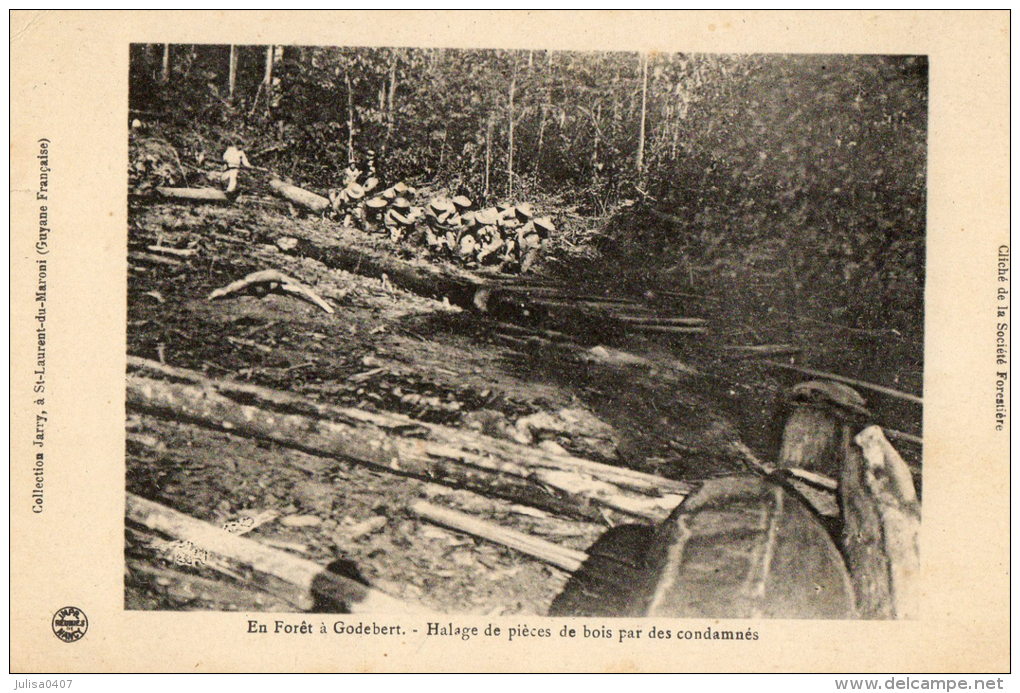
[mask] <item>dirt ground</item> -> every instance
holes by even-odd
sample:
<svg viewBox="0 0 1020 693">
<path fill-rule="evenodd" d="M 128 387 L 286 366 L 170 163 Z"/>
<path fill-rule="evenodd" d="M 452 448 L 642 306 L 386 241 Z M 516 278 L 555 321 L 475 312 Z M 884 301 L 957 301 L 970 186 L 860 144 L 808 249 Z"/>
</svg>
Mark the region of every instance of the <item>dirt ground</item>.
<svg viewBox="0 0 1020 693">
<path fill-rule="evenodd" d="M 734 360 L 722 349 L 725 344 L 795 343 L 805 348 L 799 363 L 851 374 L 863 369 L 880 382 L 919 392 L 920 372 L 882 373 L 872 365 L 895 361 L 895 343 L 876 350 L 869 336 L 835 332 L 828 327 L 736 310 L 723 299 L 649 298 L 661 312 L 709 318 L 712 334 L 663 339 L 617 334 L 612 345 L 671 367 L 658 370 L 613 368 L 532 346 L 488 316 L 402 290 L 388 281 L 327 267 L 320 261 L 284 251 L 273 241 L 291 236 L 336 238 L 341 232 L 335 223 L 313 216 L 296 218 L 270 205 L 215 206 L 133 202 L 129 214 L 128 353 L 205 373 L 287 391 L 329 404 L 404 414 L 423 421 L 476 429 L 492 435 L 512 435 L 521 420 L 539 414 L 546 423 L 528 430 L 533 445 L 558 446 L 575 455 L 676 479 L 695 480 L 744 469 L 730 445 L 739 440 L 765 460 L 776 456 L 783 388 L 802 378 L 769 371 L 753 359 Z M 127 490 L 218 526 L 272 510 L 275 516 L 248 534 L 262 542 L 324 565 L 343 559 L 369 583 L 397 597 L 450 613 L 543 614 L 568 577 L 564 572 L 510 550 L 420 521 L 407 508 L 415 499 L 424 499 L 582 551 L 593 542 L 606 525 L 572 520 L 419 479 L 383 474 L 338 458 L 328 458 L 132 411 L 127 422 Z M 292 610 L 295 606 L 275 593 L 245 589 L 241 572 L 233 581 L 206 567 L 171 566 L 159 540 L 128 524 L 126 606 L 135 609 Z M 332 315 L 290 294 L 246 292 L 209 302 L 209 292 L 261 269 L 277 269 L 309 285 L 336 309 Z M 895 428 L 919 434 L 920 413 L 890 402 L 875 402 L 878 419 Z M 413 250 L 392 247 L 358 232 L 344 231 L 344 240 L 420 263 Z M 195 255 L 181 257 L 148 250 L 153 245 L 196 249 Z M 603 291 L 591 277 L 577 290 Z M 903 449 L 904 455 L 916 465 L 919 451 Z"/>
</svg>

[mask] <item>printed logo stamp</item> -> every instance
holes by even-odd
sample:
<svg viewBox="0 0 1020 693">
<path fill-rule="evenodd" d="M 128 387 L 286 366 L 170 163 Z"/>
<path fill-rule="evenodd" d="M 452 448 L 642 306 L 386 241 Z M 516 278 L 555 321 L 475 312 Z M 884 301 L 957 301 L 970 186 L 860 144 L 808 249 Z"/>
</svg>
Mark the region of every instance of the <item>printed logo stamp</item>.
<svg viewBox="0 0 1020 693">
<path fill-rule="evenodd" d="M 84 612 L 77 607 L 67 606 L 58 610 L 54 615 L 52 621 L 52 629 L 57 638 L 68 643 L 80 640 L 85 634 L 88 628 L 88 620 Z"/>
</svg>

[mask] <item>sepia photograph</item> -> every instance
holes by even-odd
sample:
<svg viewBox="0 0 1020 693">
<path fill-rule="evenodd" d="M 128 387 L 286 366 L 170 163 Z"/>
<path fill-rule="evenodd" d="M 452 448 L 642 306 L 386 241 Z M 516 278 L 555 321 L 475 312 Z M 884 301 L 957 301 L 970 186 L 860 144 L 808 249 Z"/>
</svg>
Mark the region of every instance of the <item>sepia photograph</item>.
<svg viewBox="0 0 1020 693">
<path fill-rule="evenodd" d="M 456 629 L 443 615 L 716 618 L 704 638 L 757 639 L 757 631 L 724 619 L 918 619 L 920 612 L 928 140 L 929 58 L 922 54 L 702 52 L 134 42 L 130 46 L 123 130 L 127 143 L 126 439 L 123 607 L 129 611 L 429 614 L 429 630 Z"/>
</svg>

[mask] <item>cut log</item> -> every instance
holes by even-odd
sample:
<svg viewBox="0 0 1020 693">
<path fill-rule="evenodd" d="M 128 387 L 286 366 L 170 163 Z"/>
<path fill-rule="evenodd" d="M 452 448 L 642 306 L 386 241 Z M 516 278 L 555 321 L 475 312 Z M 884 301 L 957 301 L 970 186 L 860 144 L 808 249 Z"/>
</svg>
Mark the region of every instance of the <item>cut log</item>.
<svg viewBox="0 0 1020 693">
<path fill-rule="evenodd" d="M 413 513 L 430 522 L 480 538 L 515 550 L 569 572 L 577 570 L 588 556 L 582 552 L 566 548 L 545 540 L 455 511 L 422 501 L 411 504 L 410 509 Z"/>
<path fill-rule="evenodd" d="M 224 192 L 216 188 L 184 188 L 156 187 L 155 190 L 157 194 L 165 198 L 176 200 L 199 202 L 205 202 L 226 204 L 231 202 L 231 198 L 227 196 Z"/>
<path fill-rule="evenodd" d="M 330 207 L 330 203 L 327 198 L 274 178 L 270 180 L 269 184 L 272 190 L 277 194 L 291 202 L 313 212 L 320 213 L 327 211 Z"/>
<path fill-rule="evenodd" d="M 231 534 L 217 527 L 162 505 L 129 493 L 127 497 L 126 512 L 128 519 L 151 530 L 192 544 L 198 548 L 225 557 L 249 567 L 257 573 L 274 577 L 296 587 L 308 596 L 303 607 L 309 609 L 323 598 L 351 613 L 393 614 L 428 613 L 424 608 L 398 600 L 380 591 L 327 570 L 315 563 L 262 545 L 253 540 Z"/>
<path fill-rule="evenodd" d="M 215 290 L 209 294 L 208 300 L 215 300 L 243 290 L 253 285 L 262 284 L 278 285 L 280 290 L 297 296 L 311 302 L 330 314 L 334 313 L 334 309 L 312 289 L 295 279 L 276 270 L 263 270 L 251 273 L 241 279 Z"/>
<path fill-rule="evenodd" d="M 767 365 L 772 367 L 791 371 L 814 377 L 822 378 L 839 382 L 886 395 L 895 398 L 923 405 L 923 399 L 919 396 L 867 382 L 854 379 L 839 375 L 804 367 L 772 361 L 762 361 Z"/>
<path fill-rule="evenodd" d="M 418 477 L 584 519 L 602 521 L 601 508 L 607 508 L 652 522 L 665 517 L 691 487 L 683 483 L 442 426 L 422 423 L 405 417 L 330 406 L 287 393 L 229 381 L 211 381 L 200 375 L 132 357 L 133 368 L 143 361 L 145 370 L 167 374 L 200 386 L 177 384 L 128 375 L 128 406 L 135 410 L 273 442 L 321 456 L 339 458 L 394 473 Z"/>
<path fill-rule="evenodd" d="M 919 616 L 919 547 L 920 509 L 910 472 L 906 464 L 887 440 L 878 426 L 870 426 L 859 433 L 847 447 L 847 456 L 840 482 L 840 496 L 843 513 L 843 547 L 854 584 L 859 610 L 865 618 L 915 618 Z"/>
</svg>

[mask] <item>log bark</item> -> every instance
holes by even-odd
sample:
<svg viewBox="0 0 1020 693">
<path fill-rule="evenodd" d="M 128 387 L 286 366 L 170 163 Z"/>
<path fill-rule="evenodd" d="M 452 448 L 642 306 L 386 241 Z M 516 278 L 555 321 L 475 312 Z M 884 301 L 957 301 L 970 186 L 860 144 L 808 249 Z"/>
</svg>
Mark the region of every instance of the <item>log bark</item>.
<svg viewBox="0 0 1020 693">
<path fill-rule="evenodd" d="M 320 214 L 330 208 L 330 204 L 327 198 L 293 185 L 284 182 L 278 179 L 271 179 L 269 184 L 274 193 L 303 208 Z"/>
<path fill-rule="evenodd" d="M 875 384 L 805 367 L 771 361 L 763 361 L 766 365 L 776 368 L 783 369 L 814 377 L 835 381 L 886 395 L 895 398 L 923 405 L 923 399 L 919 396 Z"/>
<path fill-rule="evenodd" d="M 577 570 L 588 557 L 585 553 L 560 546 L 551 542 L 452 510 L 421 501 L 410 504 L 410 509 L 413 513 L 430 522 L 480 538 L 515 550 L 569 572 Z"/>
<path fill-rule="evenodd" d="M 155 190 L 157 194 L 165 198 L 177 200 L 201 202 L 213 202 L 226 204 L 231 202 L 230 198 L 221 190 L 214 188 L 185 188 L 157 187 Z"/>
<path fill-rule="evenodd" d="M 420 606 L 400 601 L 382 592 L 326 570 L 317 564 L 262 545 L 253 540 L 231 534 L 217 527 L 152 501 L 127 493 L 126 512 L 128 519 L 149 529 L 192 544 L 196 547 L 241 563 L 260 574 L 274 577 L 298 588 L 307 598 L 301 606 L 309 608 L 323 597 L 353 613 L 394 614 L 429 613 Z"/>
<path fill-rule="evenodd" d="M 198 374 L 131 357 L 132 367 L 169 375 L 192 384 L 172 383 L 129 374 L 127 400 L 130 409 L 269 441 L 320 456 L 342 459 L 396 474 L 426 479 L 588 520 L 602 520 L 601 507 L 653 522 L 667 515 L 689 489 L 690 485 L 625 469 L 537 449 L 468 432 L 393 415 L 382 415 L 351 408 L 333 407 L 287 393 L 229 381 L 213 381 Z"/>
<path fill-rule="evenodd" d="M 840 497 L 843 514 L 843 546 L 855 588 L 859 610 L 864 617 L 906 619 L 919 617 L 919 548 L 920 508 L 909 469 L 876 425 L 870 426 L 857 435 L 847 447 L 847 455 L 840 481 Z"/>
</svg>

